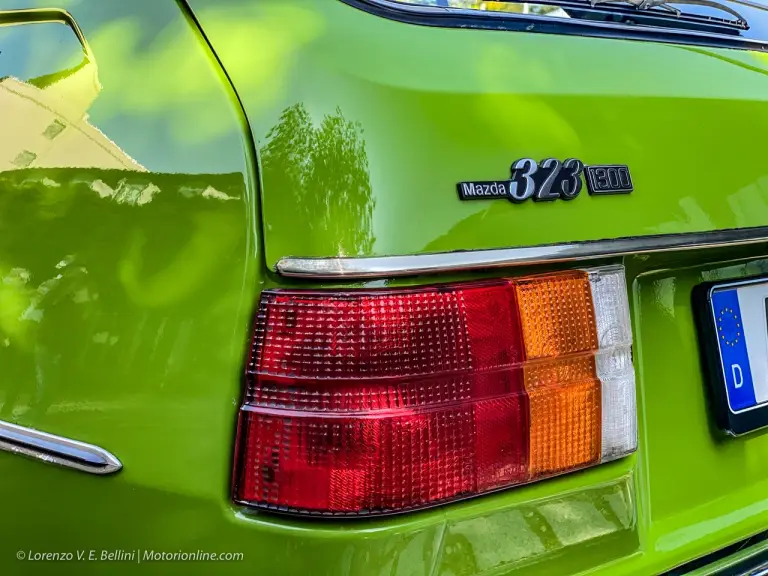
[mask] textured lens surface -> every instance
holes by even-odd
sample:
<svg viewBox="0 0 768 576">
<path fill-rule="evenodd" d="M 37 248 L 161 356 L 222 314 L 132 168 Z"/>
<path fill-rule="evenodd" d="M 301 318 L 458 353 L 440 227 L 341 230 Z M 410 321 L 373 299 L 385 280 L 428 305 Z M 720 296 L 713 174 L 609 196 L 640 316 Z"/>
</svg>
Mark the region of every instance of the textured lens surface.
<svg viewBox="0 0 768 576">
<path fill-rule="evenodd" d="M 609 461 L 633 452 L 637 446 L 637 428 L 635 374 L 632 361 L 632 336 L 628 300 L 623 268 L 611 267 L 591 271 L 589 275 L 593 298 L 600 350 L 596 355 L 597 374 L 601 382 L 602 416 L 602 461 Z"/>
<path fill-rule="evenodd" d="M 368 291 L 265 291 L 262 295 L 246 377 L 246 398 L 241 414 L 234 499 L 261 508 L 317 514 L 361 515 L 419 508 L 543 478 L 623 456 L 636 448 L 635 388 L 631 354 L 632 337 L 623 268 L 614 267 L 502 280 L 411 289 Z"/>
<path fill-rule="evenodd" d="M 503 398 L 417 414 L 371 418 L 296 416 L 280 416 L 247 412 L 246 453 L 242 489 L 242 499 L 286 508 L 347 512 L 412 508 L 526 480 L 527 435 L 525 397 L 520 394 Z"/>
</svg>

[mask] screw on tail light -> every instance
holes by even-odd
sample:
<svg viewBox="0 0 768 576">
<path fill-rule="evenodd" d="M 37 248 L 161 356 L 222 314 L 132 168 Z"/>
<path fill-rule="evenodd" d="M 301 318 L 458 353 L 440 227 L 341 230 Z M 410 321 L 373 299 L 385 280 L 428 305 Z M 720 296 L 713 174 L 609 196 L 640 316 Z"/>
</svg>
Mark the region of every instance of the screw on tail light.
<svg viewBox="0 0 768 576">
<path fill-rule="evenodd" d="M 632 337 L 623 267 L 606 267 L 519 278 L 404 289 L 329 291 L 272 290 L 262 293 L 246 377 L 246 398 L 241 410 L 234 481 L 234 500 L 250 506 L 288 512 L 333 515 L 362 515 L 410 510 L 525 483 L 618 458 L 636 449 L 635 378 L 631 355 Z"/>
</svg>

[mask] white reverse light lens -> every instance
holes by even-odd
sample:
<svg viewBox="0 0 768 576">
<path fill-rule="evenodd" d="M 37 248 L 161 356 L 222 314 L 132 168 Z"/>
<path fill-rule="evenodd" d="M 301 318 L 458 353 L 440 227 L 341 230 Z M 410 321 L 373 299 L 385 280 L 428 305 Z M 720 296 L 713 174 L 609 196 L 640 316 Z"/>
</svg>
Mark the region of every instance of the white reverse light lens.
<svg viewBox="0 0 768 576">
<path fill-rule="evenodd" d="M 635 375 L 632 360 L 632 335 L 625 277 L 623 267 L 617 266 L 588 270 L 594 305 L 599 348 L 596 354 L 597 375 L 602 385 L 602 451 L 601 462 L 614 460 L 634 451 L 637 446 L 637 422 L 635 388 Z"/>
</svg>

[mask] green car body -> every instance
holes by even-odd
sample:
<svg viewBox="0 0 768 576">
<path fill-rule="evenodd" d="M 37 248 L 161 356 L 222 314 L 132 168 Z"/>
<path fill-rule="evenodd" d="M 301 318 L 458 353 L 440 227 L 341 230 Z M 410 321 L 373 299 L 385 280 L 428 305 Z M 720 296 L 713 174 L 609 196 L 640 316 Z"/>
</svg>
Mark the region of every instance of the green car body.
<svg viewBox="0 0 768 576">
<path fill-rule="evenodd" d="M 249 510 L 231 501 L 232 462 L 249 340 L 260 293 L 264 288 L 347 288 L 419 285 L 586 266 L 578 262 L 371 280 L 292 279 L 275 272 L 284 257 L 386 256 L 464 251 L 768 226 L 768 171 L 764 144 L 768 126 L 768 57 L 762 50 L 401 22 L 338 0 L 0 0 L 0 273 L 0 420 L 102 447 L 119 458 L 124 468 L 116 475 L 92 475 L 0 451 L 0 571 L 5 574 L 110 573 L 475 575 L 480 574 L 656 574 L 742 541 L 768 526 L 768 436 L 761 431 L 736 439 L 718 436 L 707 402 L 690 295 L 696 284 L 768 274 L 765 243 L 609 257 L 588 262 L 626 266 L 634 337 L 639 439 L 636 454 L 591 469 L 423 511 L 370 519 L 303 519 Z M 629 164 L 636 189 L 629 195 L 579 197 L 568 203 L 459 202 L 456 182 L 502 178 L 513 159 L 576 156 L 588 163 Z M 56 61 L 62 27 L 85 44 L 83 62 Z M 219 562 L 148 559 L 146 551 L 236 554 Z M 702 575 L 736 560 L 731 556 L 699 569 Z M 46 559 L 45 553 L 73 554 L 73 558 Z M 18 42 L 3 44 L 6 31 Z"/>
</svg>

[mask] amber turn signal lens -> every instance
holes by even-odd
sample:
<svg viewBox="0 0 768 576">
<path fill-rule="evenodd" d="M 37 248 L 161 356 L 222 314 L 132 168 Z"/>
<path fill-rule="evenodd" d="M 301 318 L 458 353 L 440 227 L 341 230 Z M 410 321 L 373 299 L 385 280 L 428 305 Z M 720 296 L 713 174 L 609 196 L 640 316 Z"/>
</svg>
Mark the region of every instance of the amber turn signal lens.
<svg viewBox="0 0 768 576">
<path fill-rule="evenodd" d="M 588 274 L 582 270 L 521 280 L 516 284 L 526 359 L 530 361 L 524 367 L 525 387 L 529 397 L 531 423 L 529 472 L 533 478 L 595 463 L 599 460 L 601 435 L 600 386 L 595 367 L 594 352 L 597 348 L 597 333 L 592 295 Z"/>
<path fill-rule="evenodd" d="M 594 308 L 588 275 L 583 271 L 575 271 L 520 280 L 516 284 L 518 303 L 527 359 L 531 360 L 546 357 L 554 357 L 568 354 L 595 350 L 597 346 L 597 337 Z"/>
</svg>

